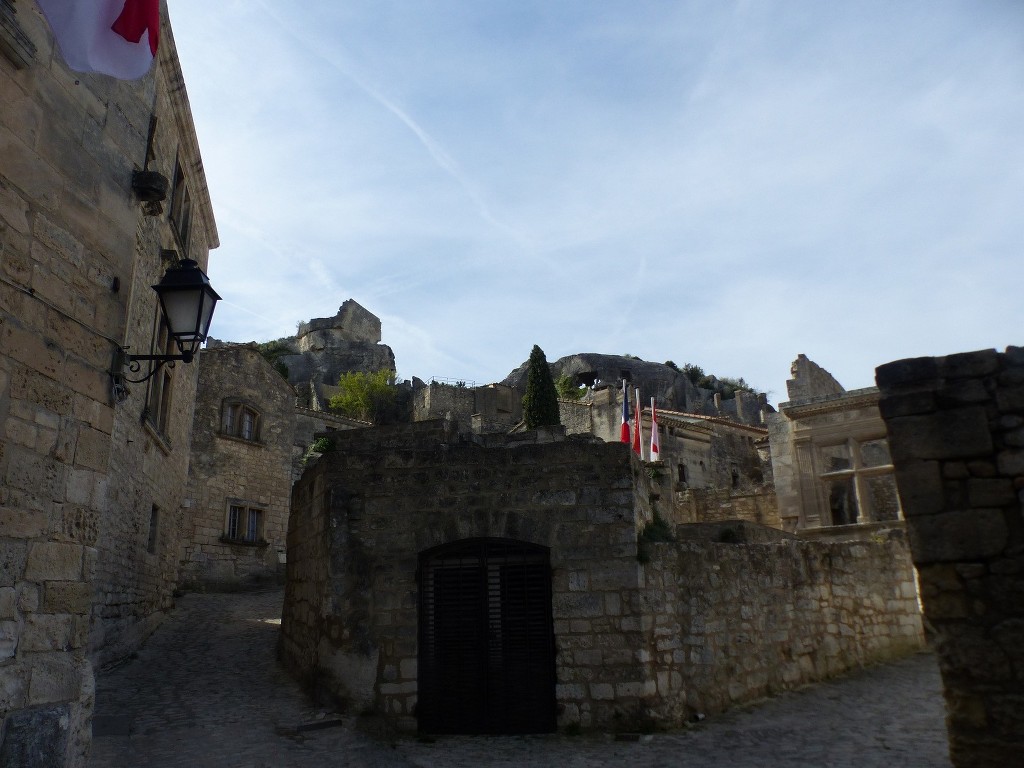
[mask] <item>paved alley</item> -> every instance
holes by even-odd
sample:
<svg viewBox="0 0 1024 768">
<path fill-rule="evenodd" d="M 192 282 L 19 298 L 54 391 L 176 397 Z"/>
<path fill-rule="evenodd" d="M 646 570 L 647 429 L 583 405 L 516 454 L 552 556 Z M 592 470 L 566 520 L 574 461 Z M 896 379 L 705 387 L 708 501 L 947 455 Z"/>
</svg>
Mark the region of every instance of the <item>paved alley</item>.
<svg viewBox="0 0 1024 768">
<path fill-rule="evenodd" d="M 90 768 L 257 768 L 352 767 L 487 768 L 491 766 L 555 766 L 559 768 L 754 767 L 805 766 L 815 768 L 949 768 L 940 681 L 933 656 L 925 654 L 778 697 L 760 705 L 713 717 L 685 731 L 643 737 L 637 742 L 616 741 L 607 736 L 445 737 L 421 741 L 413 735 L 391 743 L 364 735 L 347 715 L 338 726 L 334 717 L 314 707 L 274 660 L 282 590 L 256 593 L 188 595 L 181 598 L 171 616 L 128 664 L 99 675 Z"/>
</svg>

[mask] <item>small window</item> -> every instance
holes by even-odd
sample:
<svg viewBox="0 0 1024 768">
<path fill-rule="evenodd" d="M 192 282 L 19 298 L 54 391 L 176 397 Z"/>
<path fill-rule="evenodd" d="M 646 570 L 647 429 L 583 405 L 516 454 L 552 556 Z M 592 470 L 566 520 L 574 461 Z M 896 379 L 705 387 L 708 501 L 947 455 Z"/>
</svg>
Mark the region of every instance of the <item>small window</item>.
<svg viewBox="0 0 1024 768">
<path fill-rule="evenodd" d="M 231 541 L 250 543 L 263 543 L 263 526 L 264 514 L 262 509 L 239 504 L 229 504 L 226 524 L 225 539 Z"/>
<path fill-rule="evenodd" d="M 150 424 L 161 436 L 166 437 L 169 431 L 174 367 L 165 364 L 152 379 L 146 415 Z M 167 326 L 158 311 L 153 349 L 154 354 L 175 355 L 175 345 Z"/>
<path fill-rule="evenodd" d="M 678 466 L 678 481 L 681 483 L 688 483 L 687 472 L 687 465 L 680 463 Z"/>
<path fill-rule="evenodd" d="M 233 437 L 252 442 L 259 442 L 260 419 L 260 412 L 250 406 L 236 400 L 225 400 L 222 409 L 222 422 L 221 435 Z"/>
<path fill-rule="evenodd" d="M 154 504 L 151 509 L 151 513 L 147 547 L 147 551 L 151 554 L 155 554 L 157 549 L 159 522 L 159 508 Z"/>
<path fill-rule="evenodd" d="M 189 240 L 191 224 L 191 199 L 187 181 L 179 157 L 176 161 L 174 179 L 169 216 L 173 228 L 183 252 L 188 253 Z"/>
</svg>

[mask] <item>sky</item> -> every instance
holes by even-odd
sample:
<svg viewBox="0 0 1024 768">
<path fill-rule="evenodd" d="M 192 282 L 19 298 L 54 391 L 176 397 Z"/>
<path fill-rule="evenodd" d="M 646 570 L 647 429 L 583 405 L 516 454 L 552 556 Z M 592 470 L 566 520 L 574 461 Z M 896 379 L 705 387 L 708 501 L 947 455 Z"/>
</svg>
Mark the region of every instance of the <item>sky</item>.
<svg viewBox="0 0 1024 768">
<path fill-rule="evenodd" d="M 226 341 L 265 341 L 294 334 L 299 321 L 333 316 L 349 297 L 377 315 L 401 376 L 499 382 L 540 344 L 549 361 L 578 352 L 634 355 L 647 361 L 695 364 L 718 376 L 742 377 L 776 403 L 785 400 L 791 362 L 801 353 L 828 369 L 848 390 L 874 385 L 874 367 L 893 360 L 1024 344 L 1024 4 L 1016 0 L 895 0 L 824 3 L 814 0 L 254 0 L 168 0 L 222 245 L 210 255 L 210 280 L 221 296 L 210 334 Z"/>
</svg>

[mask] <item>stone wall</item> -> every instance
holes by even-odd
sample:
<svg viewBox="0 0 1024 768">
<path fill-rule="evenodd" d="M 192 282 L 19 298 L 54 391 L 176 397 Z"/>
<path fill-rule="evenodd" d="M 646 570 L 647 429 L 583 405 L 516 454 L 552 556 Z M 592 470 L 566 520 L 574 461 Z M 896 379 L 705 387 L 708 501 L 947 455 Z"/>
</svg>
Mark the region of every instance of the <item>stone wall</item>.
<svg viewBox="0 0 1024 768">
<path fill-rule="evenodd" d="M 791 540 L 764 544 L 738 541 L 734 543 L 684 542 L 651 545 L 651 559 L 644 567 L 644 605 L 648 608 L 653 628 L 648 646 L 641 652 L 650 659 L 658 696 L 650 701 L 650 715 L 656 722 L 680 725 L 695 713 L 714 713 L 742 703 L 838 675 L 850 669 L 898 657 L 922 648 L 923 638 L 913 573 L 907 546 L 899 537 L 868 543 L 826 543 Z"/>
<path fill-rule="evenodd" d="M 156 418 L 154 383 L 132 384 L 112 399 L 110 371 L 115 350 L 128 345 L 133 353 L 150 353 L 157 316 L 156 284 L 169 264 L 165 249 L 188 255 L 205 268 L 209 248 L 217 246 L 217 234 L 170 26 L 162 24 L 159 62 L 143 79 L 128 82 L 67 71 L 46 25 L 32 3 L 0 4 L 0 38 L 18 32 L 15 57 L 9 44 L 0 44 L 0 325 L 0 764 L 26 768 L 83 765 L 89 742 L 95 666 L 130 652 L 156 625 L 171 603 L 177 569 L 180 501 L 185 478 L 195 384 L 195 365 L 170 368 L 164 391 L 172 404 L 166 420 Z M 149 167 L 172 179 L 179 158 L 192 191 L 193 225 L 186 238 L 179 237 L 163 208 L 139 203 L 132 190 L 133 173 L 145 163 L 152 116 L 157 117 Z"/>
<path fill-rule="evenodd" d="M 474 433 L 507 432 L 522 420 L 522 394 L 514 389 L 503 384 L 493 384 L 482 386 L 469 386 L 432 381 L 415 387 L 413 394 L 413 420 L 451 419 L 458 423 L 461 430 Z"/>
<path fill-rule="evenodd" d="M 922 637 L 913 573 L 905 545 L 898 535 L 865 542 L 803 542 L 779 531 L 741 521 L 676 528 L 677 542 L 658 543 L 652 522 L 657 493 L 649 473 L 624 444 L 558 438 L 554 432 L 512 445 L 490 438 L 463 443 L 450 421 L 340 433 L 336 453 L 325 454 L 295 485 L 288 545 L 288 579 L 280 649 L 286 665 L 311 688 L 358 711 L 373 711 L 401 727 L 412 728 L 417 697 L 418 557 L 436 545 L 482 537 L 508 538 L 550 548 L 558 726 L 618 730 L 681 726 L 694 712 L 711 712 L 920 648 Z"/>
<path fill-rule="evenodd" d="M 782 528 L 775 495 L 771 488 L 765 488 L 754 491 L 738 492 L 727 489 L 692 489 L 675 492 L 674 497 L 675 522 L 683 523 L 716 522 L 734 520 L 741 520 L 774 528 Z"/>
<path fill-rule="evenodd" d="M 1024 490 L 1024 348 L 1010 347 L 1002 354 L 989 350 L 932 358 L 902 360 L 878 367 L 875 378 L 882 393 L 880 408 L 886 424 L 915 563 L 918 569 L 925 615 L 934 632 L 947 705 L 951 757 L 957 768 L 1018 764 L 1024 751 Z"/>
<path fill-rule="evenodd" d="M 640 568 L 637 558 L 637 529 L 650 519 L 644 473 L 623 444 L 565 442 L 489 448 L 460 442 L 451 422 L 436 421 L 369 430 L 354 430 L 336 435 L 336 453 L 325 454 L 296 484 L 288 543 L 288 578 L 282 632 L 282 656 L 287 666 L 308 684 L 360 710 L 369 708 L 411 728 L 417 695 L 417 554 L 439 544 L 477 537 L 506 537 L 550 547 L 560 722 L 611 728 L 622 707 L 634 711 L 647 693 L 645 663 L 633 650 L 645 646 L 644 626 L 628 609 L 639 600 Z"/>
</svg>

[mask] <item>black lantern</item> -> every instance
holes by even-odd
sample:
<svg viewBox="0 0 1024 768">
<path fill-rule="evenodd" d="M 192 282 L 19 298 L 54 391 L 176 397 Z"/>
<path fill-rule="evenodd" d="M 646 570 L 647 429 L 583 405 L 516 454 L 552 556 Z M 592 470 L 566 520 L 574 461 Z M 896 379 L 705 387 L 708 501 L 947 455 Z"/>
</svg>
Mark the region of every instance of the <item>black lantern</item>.
<svg viewBox="0 0 1024 768">
<path fill-rule="evenodd" d="M 152 287 L 159 297 L 163 319 L 181 354 L 175 355 L 129 355 L 119 348 L 111 376 L 114 381 L 115 399 L 123 399 L 122 394 L 126 396 L 124 382 L 141 383 L 151 378 L 162 365 L 177 361 L 191 363 L 200 345 L 207 337 L 215 306 L 220 297 L 212 288 L 208 277 L 194 260 L 184 259 L 176 266 L 168 269 L 159 283 Z M 142 361 L 154 363 L 150 371 L 140 379 L 128 379 L 123 372 L 125 364 L 132 373 L 140 373 Z"/>
<path fill-rule="evenodd" d="M 207 276 L 194 260 L 185 259 L 177 266 L 168 269 L 159 284 L 152 286 L 158 295 L 170 335 L 175 341 L 182 354 L 180 360 L 190 364 L 198 347 L 207 337 L 215 305 L 220 297 L 213 289 Z"/>
</svg>

